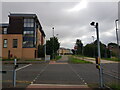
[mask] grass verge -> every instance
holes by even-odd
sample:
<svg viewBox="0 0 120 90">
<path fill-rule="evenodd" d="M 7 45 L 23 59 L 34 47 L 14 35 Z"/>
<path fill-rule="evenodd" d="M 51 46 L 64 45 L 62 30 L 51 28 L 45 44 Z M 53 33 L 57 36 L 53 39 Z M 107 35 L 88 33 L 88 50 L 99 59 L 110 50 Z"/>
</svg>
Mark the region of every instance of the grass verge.
<svg viewBox="0 0 120 90">
<path fill-rule="evenodd" d="M 120 90 L 120 84 L 116 84 L 112 83 L 112 84 L 107 85 L 114 90 Z"/>
<path fill-rule="evenodd" d="M 0 59 L 0 61 L 14 61 L 14 59 Z M 17 60 L 19 60 L 18 58 Z"/>
<path fill-rule="evenodd" d="M 116 58 L 103 58 L 101 59 L 112 61 L 119 61 L 120 63 L 120 59 Z"/>
<path fill-rule="evenodd" d="M 58 60 L 63 57 L 61 56 L 56 56 L 55 59 Z"/>
<path fill-rule="evenodd" d="M 69 62 L 68 60 L 69 63 L 78 64 L 88 63 L 92 64 L 92 62 L 86 61 L 72 57 L 73 56 L 69 56 Z"/>
</svg>

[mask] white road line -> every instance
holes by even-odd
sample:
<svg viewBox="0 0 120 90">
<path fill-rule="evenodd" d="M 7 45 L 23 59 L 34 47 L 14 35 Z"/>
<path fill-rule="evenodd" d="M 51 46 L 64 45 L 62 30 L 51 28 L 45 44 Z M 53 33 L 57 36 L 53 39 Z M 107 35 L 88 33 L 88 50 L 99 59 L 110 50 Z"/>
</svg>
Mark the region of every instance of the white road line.
<svg viewBox="0 0 120 90">
<path fill-rule="evenodd" d="M 15 70 L 17 71 L 27 67 L 32 65 L 33 64 L 30 64 L 26 65 Z"/>
<path fill-rule="evenodd" d="M 78 77 L 80 79 L 84 82 L 82 83 L 86 83 L 85 85 L 87 85 L 87 83 L 85 81 L 76 71 L 72 68 L 73 67 L 69 65 L 72 70 Z"/>
<path fill-rule="evenodd" d="M 39 73 L 31 83 L 32 84 L 36 81 L 41 74 L 41 73 L 45 71 L 45 70 L 48 66 L 49 64 L 45 66 Z"/>
</svg>

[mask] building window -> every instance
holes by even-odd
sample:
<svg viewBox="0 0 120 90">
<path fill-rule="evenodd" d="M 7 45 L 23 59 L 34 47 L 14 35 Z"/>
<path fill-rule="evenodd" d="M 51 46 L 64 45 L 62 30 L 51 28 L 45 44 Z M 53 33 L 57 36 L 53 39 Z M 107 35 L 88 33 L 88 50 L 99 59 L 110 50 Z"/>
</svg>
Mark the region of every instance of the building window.
<svg viewBox="0 0 120 90">
<path fill-rule="evenodd" d="M 34 27 L 34 19 L 24 19 L 24 27 Z"/>
<path fill-rule="evenodd" d="M 17 48 L 17 46 L 18 40 L 17 39 L 13 39 L 13 48 Z"/>
<path fill-rule="evenodd" d="M 31 41 L 23 41 L 23 47 L 26 48 L 30 48 L 34 47 L 34 44 L 33 43 L 35 42 Z"/>
<path fill-rule="evenodd" d="M 7 28 L 3 28 L 3 34 L 7 34 Z"/>
<path fill-rule="evenodd" d="M 23 32 L 24 36 L 28 36 L 33 37 L 34 35 L 34 31 L 25 31 Z"/>
<path fill-rule="evenodd" d="M 3 42 L 3 48 L 7 48 L 7 39 L 4 39 Z"/>
</svg>

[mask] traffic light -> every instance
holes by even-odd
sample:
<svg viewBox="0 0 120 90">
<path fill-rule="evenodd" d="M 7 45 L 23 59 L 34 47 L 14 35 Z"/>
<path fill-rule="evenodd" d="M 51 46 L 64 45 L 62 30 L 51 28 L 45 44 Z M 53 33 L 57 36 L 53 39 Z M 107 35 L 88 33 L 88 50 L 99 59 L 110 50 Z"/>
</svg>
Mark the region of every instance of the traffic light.
<svg viewBox="0 0 120 90">
<path fill-rule="evenodd" d="M 100 58 L 98 57 L 96 57 L 96 64 L 100 64 Z"/>
</svg>

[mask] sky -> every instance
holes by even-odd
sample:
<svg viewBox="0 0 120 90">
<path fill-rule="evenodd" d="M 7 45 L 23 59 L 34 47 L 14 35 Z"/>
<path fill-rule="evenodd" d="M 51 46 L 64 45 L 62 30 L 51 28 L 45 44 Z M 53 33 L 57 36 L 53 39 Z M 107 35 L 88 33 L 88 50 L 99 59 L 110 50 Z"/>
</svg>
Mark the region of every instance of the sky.
<svg viewBox="0 0 120 90">
<path fill-rule="evenodd" d="M 80 39 L 84 45 L 84 46 L 89 43 L 92 43 L 93 41 L 92 35 L 93 37 L 94 35 L 94 41 L 96 38 L 96 29 L 92 26 L 90 24 L 92 21 L 97 22 L 98 22 L 99 26 L 100 41 L 105 44 L 107 45 L 108 43 L 112 42 L 116 43 L 115 21 L 117 18 L 118 20 L 118 2 L 87 2 L 86 0 L 82 0 L 78 2 L 3 2 L 2 5 L 2 22 L 8 22 L 8 18 L 9 12 L 12 13 L 32 13 L 37 14 L 39 20 L 46 35 L 46 37 L 47 41 L 50 37 L 52 37 L 53 32 L 52 27 L 54 27 L 55 32 L 55 36 L 57 36 L 60 43 L 61 47 L 70 48 L 70 49 L 74 48 L 74 47 L 76 40 L 76 39 Z"/>
</svg>

